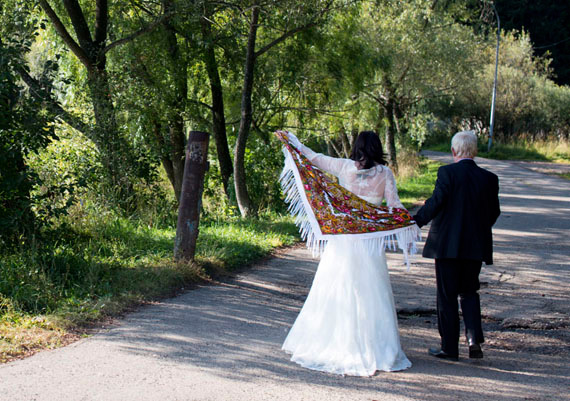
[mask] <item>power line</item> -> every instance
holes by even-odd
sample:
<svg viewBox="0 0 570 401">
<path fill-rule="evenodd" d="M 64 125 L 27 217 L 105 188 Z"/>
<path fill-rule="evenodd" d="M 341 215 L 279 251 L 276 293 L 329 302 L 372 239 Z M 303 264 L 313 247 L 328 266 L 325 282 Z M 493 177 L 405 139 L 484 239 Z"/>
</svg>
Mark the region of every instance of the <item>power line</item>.
<svg viewBox="0 0 570 401">
<path fill-rule="evenodd" d="M 533 49 L 540 49 L 544 48 L 551 47 L 555 46 L 559 44 L 570 40 L 570 37 L 569 37 L 565 39 L 555 43 L 543 46 L 533 47 Z"/>
</svg>

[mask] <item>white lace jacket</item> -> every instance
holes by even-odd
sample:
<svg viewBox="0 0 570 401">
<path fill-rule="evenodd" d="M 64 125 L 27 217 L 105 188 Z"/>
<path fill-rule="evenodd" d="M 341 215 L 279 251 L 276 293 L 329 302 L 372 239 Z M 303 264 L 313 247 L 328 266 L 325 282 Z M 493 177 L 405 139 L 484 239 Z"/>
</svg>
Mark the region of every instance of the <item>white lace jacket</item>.
<svg viewBox="0 0 570 401">
<path fill-rule="evenodd" d="M 305 146 L 301 145 L 300 151 L 317 167 L 326 172 L 338 177 L 340 185 L 367 201 L 377 205 L 381 205 L 383 199 L 386 199 L 387 206 L 391 207 L 404 208 L 398 196 L 395 178 L 392 172 L 387 166 L 377 165 L 369 169 L 358 170 L 354 161 L 350 159 L 346 159 L 330 157 L 316 152 Z"/>
</svg>

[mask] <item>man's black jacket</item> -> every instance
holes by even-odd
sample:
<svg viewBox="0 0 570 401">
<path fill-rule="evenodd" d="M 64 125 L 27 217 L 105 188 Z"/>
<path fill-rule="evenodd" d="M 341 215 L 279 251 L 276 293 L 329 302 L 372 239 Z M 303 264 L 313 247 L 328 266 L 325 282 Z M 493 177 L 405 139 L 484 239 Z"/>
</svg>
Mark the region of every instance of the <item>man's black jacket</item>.
<svg viewBox="0 0 570 401">
<path fill-rule="evenodd" d="M 492 227 L 500 214 L 500 210 L 498 194 L 499 188 L 498 177 L 494 174 L 477 166 L 473 160 L 466 159 L 439 168 L 435 188 L 431 196 L 413 218 L 420 227 L 433 220 L 429 232 L 423 252 L 423 256 L 429 258 L 452 258 L 482 260 L 488 265 L 492 264 Z"/>
</svg>

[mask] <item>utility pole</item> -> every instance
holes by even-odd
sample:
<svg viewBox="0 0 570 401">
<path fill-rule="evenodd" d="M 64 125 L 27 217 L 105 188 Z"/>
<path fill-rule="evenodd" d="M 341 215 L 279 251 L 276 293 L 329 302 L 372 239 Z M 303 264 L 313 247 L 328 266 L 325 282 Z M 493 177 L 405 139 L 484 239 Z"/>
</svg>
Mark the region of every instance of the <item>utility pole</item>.
<svg viewBox="0 0 570 401">
<path fill-rule="evenodd" d="M 490 151 L 492 146 L 493 135 L 495 115 L 496 92 L 498 71 L 498 59 L 499 55 L 500 35 L 500 19 L 497 11 L 493 0 L 492 6 L 496 16 L 497 20 L 497 37 L 496 52 L 495 67 L 494 78 L 492 99 L 490 119 L 489 139 L 488 146 L 488 151 Z"/>
</svg>

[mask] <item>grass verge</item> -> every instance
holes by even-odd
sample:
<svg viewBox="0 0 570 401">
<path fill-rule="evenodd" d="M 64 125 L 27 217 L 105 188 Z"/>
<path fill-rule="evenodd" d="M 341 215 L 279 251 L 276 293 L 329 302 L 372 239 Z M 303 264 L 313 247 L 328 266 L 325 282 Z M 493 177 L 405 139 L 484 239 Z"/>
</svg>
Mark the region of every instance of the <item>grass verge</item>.
<svg viewBox="0 0 570 401">
<path fill-rule="evenodd" d="M 0 362 L 29 355 L 40 349 L 52 348 L 67 344 L 82 335 L 91 324 L 111 316 L 117 316 L 136 305 L 169 296 L 216 275 L 226 273 L 266 256 L 275 248 L 293 244 L 299 240 L 296 228 L 290 218 L 272 215 L 258 220 L 232 219 L 228 221 L 203 220 L 197 246 L 196 264 L 177 264 L 171 261 L 175 229 L 146 227 L 136 221 L 122 218 L 89 218 L 70 226 L 64 225 L 44 235 L 43 240 L 0 254 Z"/>
<path fill-rule="evenodd" d="M 405 207 L 410 209 L 429 197 L 433 191 L 437 175 L 437 170 L 442 164 L 426 158 L 420 158 L 418 161 L 418 166 L 415 174 L 410 175 L 403 177 L 399 176 L 398 181 L 398 192 L 400 199 Z"/>
<path fill-rule="evenodd" d="M 570 142 L 562 140 L 560 141 L 531 141 L 522 139 L 511 143 L 494 143 L 490 151 L 487 151 L 487 143 L 479 143 L 478 156 L 491 159 L 502 160 L 539 161 L 570 164 Z M 425 149 L 437 151 L 450 152 L 450 143 L 440 143 L 426 146 Z"/>
<path fill-rule="evenodd" d="M 135 219 L 122 218 L 104 213 L 86 213 L 67 218 L 59 227 L 43 234 L 42 238 L 0 254 L 0 363 L 27 356 L 43 349 L 55 348 L 74 341 L 87 333 L 91 325 L 121 314 L 139 304 L 171 296 L 211 277 L 226 274 L 260 259 L 280 247 L 294 244 L 299 241 L 298 231 L 290 217 L 267 215 L 259 219 L 202 219 L 195 264 L 176 264 L 171 259 L 176 228 L 150 227 Z M 431 194 L 439 164 L 425 159 L 403 157 L 401 173 L 398 179 L 399 194 L 405 206 L 409 208 Z"/>
</svg>

